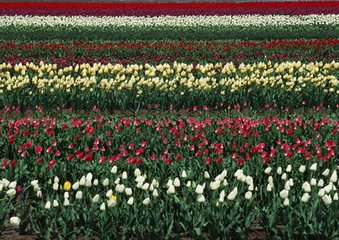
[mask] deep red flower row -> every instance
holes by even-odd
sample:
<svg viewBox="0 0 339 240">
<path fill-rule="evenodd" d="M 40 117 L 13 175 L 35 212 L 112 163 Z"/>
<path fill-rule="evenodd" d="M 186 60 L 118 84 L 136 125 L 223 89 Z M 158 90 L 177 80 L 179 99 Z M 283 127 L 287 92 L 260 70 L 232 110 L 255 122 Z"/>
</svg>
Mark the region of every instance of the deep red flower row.
<svg viewBox="0 0 339 240">
<path fill-rule="evenodd" d="M 133 15 L 137 16 L 148 15 L 156 16 L 161 15 L 231 15 L 254 14 L 287 14 L 292 15 L 315 14 L 335 14 L 339 13 L 339 1 L 321 1 L 301 2 L 296 2 L 208 2 L 170 2 L 160 3 L 154 2 L 150 3 L 140 2 L 135 3 L 125 2 L 96 3 L 92 2 L 80 3 L 66 2 L 61 4 L 58 2 L 4 2 L 0 4 L 0 15 L 89 15 L 110 15 L 114 16 L 121 15 Z"/>
</svg>

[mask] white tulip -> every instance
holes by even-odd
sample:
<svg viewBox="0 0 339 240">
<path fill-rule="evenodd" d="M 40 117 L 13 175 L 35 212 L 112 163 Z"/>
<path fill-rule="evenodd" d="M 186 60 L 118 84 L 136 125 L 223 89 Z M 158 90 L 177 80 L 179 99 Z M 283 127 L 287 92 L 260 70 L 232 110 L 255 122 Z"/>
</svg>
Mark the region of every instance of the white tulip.
<svg viewBox="0 0 339 240">
<path fill-rule="evenodd" d="M 225 196 L 225 192 L 226 191 L 222 190 L 219 195 L 220 198 L 224 198 L 226 195 Z"/>
<path fill-rule="evenodd" d="M 93 177 L 92 173 L 88 173 L 86 176 L 86 180 L 90 182 L 92 181 Z"/>
<path fill-rule="evenodd" d="M 307 203 L 309 201 L 310 197 L 309 193 L 307 192 L 305 193 L 304 193 L 301 199 L 302 202 Z"/>
<path fill-rule="evenodd" d="M 59 205 L 58 201 L 57 200 L 53 200 L 53 207 L 58 207 Z"/>
<path fill-rule="evenodd" d="M 143 183 L 145 181 L 145 177 L 143 176 L 139 176 L 137 177 L 136 177 L 135 181 L 139 183 L 139 182 Z"/>
<path fill-rule="evenodd" d="M 120 178 L 118 177 L 114 182 L 116 185 L 119 184 L 120 184 Z"/>
<path fill-rule="evenodd" d="M 1 182 L 0 185 L 0 192 L 2 192 L 2 191 L 4 187 L 4 186 Z"/>
<path fill-rule="evenodd" d="M 253 191 L 254 189 L 254 185 L 252 184 L 250 185 L 249 185 L 248 189 L 249 191 Z"/>
<path fill-rule="evenodd" d="M 6 179 L 2 179 L 2 186 L 3 184 L 4 188 L 7 188 L 9 185 L 10 183 L 11 182 Z"/>
<path fill-rule="evenodd" d="M 132 189 L 130 188 L 125 188 L 125 194 L 128 196 L 132 195 Z"/>
<path fill-rule="evenodd" d="M 317 163 L 313 163 L 310 168 L 311 171 L 317 171 Z"/>
<path fill-rule="evenodd" d="M 268 183 L 266 189 L 267 192 L 271 192 L 272 190 L 274 185 L 272 183 Z"/>
<path fill-rule="evenodd" d="M 108 186 L 109 184 L 109 179 L 107 178 L 105 178 L 103 182 L 102 181 L 103 186 Z"/>
<path fill-rule="evenodd" d="M 155 188 L 152 194 L 153 197 L 158 197 L 159 196 L 157 188 L 156 190 Z"/>
<path fill-rule="evenodd" d="M 179 178 L 175 178 L 173 182 L 173 185 L 176 187 L 180 187 L 180 182 Z"/>
<path fill-rule="evenodd" d="M 145 205 L 148 205 L 150 202 L 150 198 L 149 197 L 145 199 L 144 199 L 142 203 Z"/>
<path fill-rule="evenodd" d="M 14 189 L 10 189 L 6 191 L 6 194 L 10 197 L 12 197 L 16 195 L 16 190 Z"/>
<path fill-rule="evenodd" d="M 205 179 L 209 179 L 210 178 L 210 174 L 206 171 L 204 173 L 204 177 Z"/>
<path fill-rule="evenodd" d="M 239 169 L 234 173 L 234 177 L 238 178 L 240 176 L 244 175 L 243 172 L 243 170 L 242 169 Z"/>
<path fill-rule="evenodd" d="M 134 172 L 134 176 L 137 177 L 141 175 L 141 172 L 137 167 Z"/>
<path fill-rule="evenodd" d="M 92 199 L 92 200 L 93 203 L 97 203 L 99 201 L 100 197 L 99 193 L 98 195 L 97 193 Z"/>
<path fill-rule="evenodd" d="M 173 185 L 173 180 L 171 179 L 169 179 L 166 184 L 166 186 L 167 188 L 172 185 Z"/>
<path fill-rule="evenodd" d="M 15 189 L 17 185 L 17 182 L 15 181 L 11 182 L 10 181 L 10 185 L 9 183 L 8 188 L 13 189 Z"/>
<path fill-rule="evenodd" d="M 111 189 L 106 192 L 106 197 L 108 197 L 108 198 L 112 196 L 113 195 L 113 191 Z"/>
<path fill-rule="evenodd" d="M 290 190 L 290 186 L 288 182 L 289 181 L 287 181 L 284 186 L 284 189 L 289 191 Z"/>
<path fill-rule="evenodd" d="M 117 172 L 117 166 L 113 166 L 111 170 L 111 173 L 116 174 Z"/>
<path fill-rule="evenodd" d="M 246 181 L 245 179 L 246 184 L 250 185 L 253 184 L 253 178 L 250 176 L 246 176 Z"/>
<path fill-rule="evenodd" d="M 100 206 L 100 210 L 103 211 L 107 210 L 106 209 L 106 207 L 105 203 L 102 203 Z"/>
<path fill-rule="evenodd" d="M 326 194 L 326 195 L 323 196 L 322 199 L 326 205 L 330 205 L 332 203 L 332 199 L 331 196 Z"/>
<path fill-rule="evenodd" d="M 328 193 L 333 189 L 333 184 L 331 181 L 329 184 L 324 187 L 325 192 Z"/>
<path fill-rule="evenodd" d="M 186 187 L 190 188 L 192 186 L 192 182 L 190 181 L 189 180 L 186 184 Z"/>
<path fill-rule="evenodd" d="M 272 168 L 271 167 L 267 167 L 264 171 L 265 174 L 270 174 L 272 170 Z"/>
<path fill-rule="evenodd" d="M 236 187 L 228 194 L 227 199 L 232 201 L 233 200 L 234 200 L 238 193 L 238 188 Z"/>
<path fill-rule="evenodd" d="M 287 179 L 287 175 L 288 174 L 284 173 L 283 174 L 281 177 L 281 179 L 286 180 Z"/>
<path fill-rule="evenodd" d="M 324 189 L 320 189 L 318 192 L 318 196 L 321 197 L 322 197 L 326 194 L 325 193 Z"/>
<path fill-rule="evenodd" d="M 306 180 L 302 185 L 302 189 L 306 192 L 311 192 L 311 186 Z"/>
<path fill-rule="evenodd" d="M 91 187 L 92 186 L 92 182 L 87 180 L 85 182 L 85 186 L 87 187 Z"/>
<path fill-rule="evenodd" d="M 199 184 L 198 184 L 195 191 L 197 194 L 202 194 L 204 191 L 204 186 Z"/>
<path fill-rule="evenodd" d="M 324 176 L 328 176 L 330 172 L 330 170 L 328 168 L 324 170 L 322 174 Z"/>
<path fill-rule="evenodd" d="M 72 185 L 72 189 L 76 191 L 76 189 L 77 191 L 80 185 L 80 183 L 78 181 L 76 182 Z"/>
<path fill-rule="evenodd" d="M 252 198 L 252 193 L 253 192 L 249 191 L 247 193 L 246 191 L 245 198 L 246 199 L 248 200 Z"/>
<path fill-rule="evenodd" d="M 271 183 L 273 183 L 273 177 L 271 176 L 268 177 L 268 182 Z"/>
<path fill-rule="evenodd" d="M 314 178 L 312 178 L 310 182 L 311 186 L 316 186 L 317 184 L 317 180 Z"/>
<path fill-rule="evenodd" d="M 325 180 L 321 179 L 319 180 L 317 185 L 319 186 L 317 187 L 323 187 L 324 185 L 324 181 Z"/>
<path fill-rule="evenodd" d="M 134 198 L 132 197 L 130 197 L 127 202 L 128 205 L 133 205 L 134 201 Z"/>
<path fill-rule="evenodd" d="M 283 168 L 279 167 L 277 169 L 277 174 L 281 175 L 282 173 L 282 169 Z"/>
<path fill-rule="evenodd" d="M 283 204 L 285 206 L 289 206 L 290 204 L 289 203 L 289 199 L 287 198 L 285 198 Z"/>
<path fill-rule="evenodd" d="M 175 194 L 175 189 L 174 185 L 172 185 L 170 186 L 169 187 L 167 191 L 167 194 Z"/>
<path fill-rule="evenodd" d="M 47 201 L 45 205 L 45 209 L 50 209 L 51 207 L 51 202 L 49 201 Z"/>
<path fill-rule="evenodd" d="M 64 198 L 69 198 L 69 192 L 68 191 L 64 193 Z"/>
<path fill-rule="evenodd" d="M 290 178 L 287 183 L 290 185 L 288 186 L 292 186 L 290 187 L 294 186 L 294 180 L 291 178 Z"/>
<path fill-rule="evenodd" d="M 120 193 L 124 192 L 125 188 L 126 187 L 122 184 L 118 184 L 117 186 L 116 184 L 115 191 Z"/>
<path fill-rule="evenodd" d="M 286 172 L 291 172 L 292 170 L 292 166 L 289 164 L 286 168 Z"/>
<path fill-rule="evenodd" d="M 187 178 L 187 174 L 185 170 L 183 170 L 181 174 L 182 179 L 183 178 Z"/>
<path fill-rule="evenodd" d="M 107 206 L 110 208 L 116 206 L 116 201 L 114 200 L 108 200 L 107 202 Z"/>
<path fill-rule="evenodd" d="M 69 206 L 70 204 L 69 199 L 67 198 L 65 198 L 63 204 L 65 206 Z"/>
<path fill-rule="evenodd" d="M 56 176 L 55 175 L 54 182 L 55 183 L 59 183 L 59 178 Z"/>
<path fill-rule="evenodd" d="M 216 190 L 220 187 L 220 183 L 221 184 L 219 180 L 217 180 L 212 182 L 211 181 L 210 186 L 211 190 Z"/>
<path fill-rule="evenodd" d="M 52 187 L 53 189 L 53 190 L 57 191 L 59 188 L 59 184 L 56 182 L 54 182 Z"/>
<path fill-rule="evenodd" d="M 79 200 L 82 199 L 83 196 L 82 191 L 77 191 L 75 198 Z"/>
<path fill-rule="evenodd" d="M 227 179 L 224 179 L 223 182 L 223 186 L 227 186 L 228 184 L 228 183 Z"/>
<path fill-rule="evenodd" d="M 338 196 L 339 198 L 338 194 L 339 193 L 335 193 L 333 197 L 333 200 L 337 201 L 339 199 Z"/>
<path fill-rule="evenodd" d="M 304 173 L 306 170 L 306 166 L 304 165 L 300 165 L 299 170 L 300 173 Z"/>
<path fill-rule="evenodd" d="M 35 186 L 34 184 L 33 190 L 36 192 L 40 190 L 40 188 L 38 184 L 36 184 Z"/>
<path fill-rule="evenodd" d="M 331 173 L 330 181 L 334 183 L 338 181 L 337 170 L 334 170 L 332 174 Z"/>
<path fill-rule="evenodd" d="M 11 217 L 10 220 L 10 224 L 15 226 L 19 226 L 20 222 L 20 218 L 18 217 Z"/>
<path fill-rule="evenodd" d="M 96 186 L 98 186 L 99 182 L 98 179 L 94 179 L 93 181 L 93 185 Z"/>
<path fill-rule="evenodd" d="M 36 196 L 39 198 L 43 197 L 42 196 L 42 192 L 39 190 L 38 192 L 37 190 Z"/>
<path fill-rule="evenodd" d="M 79 184 L 81 185 L 79 186 L 84 186 L 86 183 L 86 177 L 85 176 L 81 176 L 83 177 L 81 178 Z"/>
<path fill-rule="evenodd" d="M 286 199 L 288 197 L 289 191 L 284 189 L 285 190 L 282 190 L 279 194 L 282 199 Z"/>
<path fill-rule="evenodd" d="M 148 183 L 144 183 L 141 188 L 143 190 L 147 191 L 149 188 L 150 184 Z"/>
<path fill-rule="evenodd" d="M 205 202 L 205 198 L 203 194 L 198 194 L 197 198 L 197 202 L 201 203 Z"/>
<path fill-rule="evenodd" d="M 127 172 L 125 170 L 122 174 L 122 179 L 127 179 L 128 177 Z"/>
</svg>

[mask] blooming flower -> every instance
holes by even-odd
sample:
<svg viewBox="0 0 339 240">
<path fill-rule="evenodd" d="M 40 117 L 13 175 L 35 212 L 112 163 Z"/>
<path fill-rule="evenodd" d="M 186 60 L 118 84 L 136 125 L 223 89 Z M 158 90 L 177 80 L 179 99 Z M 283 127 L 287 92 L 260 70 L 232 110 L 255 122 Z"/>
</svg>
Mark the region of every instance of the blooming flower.
<svg viewBox="0 0 339 240">
<path fill-rule="evenodd" d="M 20 218 L 15 216 L 16 217 L 11 217 L 10 220 L 10 224 L 12 225 L 19 226 L 20 222 Z"/>
</svg>

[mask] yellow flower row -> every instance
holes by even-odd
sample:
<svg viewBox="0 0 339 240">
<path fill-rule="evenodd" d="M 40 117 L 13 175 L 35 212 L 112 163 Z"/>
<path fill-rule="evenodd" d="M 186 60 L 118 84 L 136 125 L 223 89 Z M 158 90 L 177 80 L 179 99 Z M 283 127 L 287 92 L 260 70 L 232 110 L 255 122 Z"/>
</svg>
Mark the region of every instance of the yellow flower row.
<svg viewBox="0 0 339 240">
<path fill-rule="evenodd" d="M 339 62 L 332 61 L 331 63 L 315 62 L 308 63 L 292 62 L 273 63 L 269 61 L 251 64 L 241 64 L 237 66 L 232 63 L 220 64 L 222 63 L 198 65 L 173 62 L 173 64 L 162 64 L 155 66 L 147 64 L 141 65 L 135 64 L 131 65 L 107 64 L 96 63 L 92 65 L 84 64 L 60 68 L 55 64 L 46 64 L 42 62 L 37 65 L 31 63 L 12 65 L 8 63 L 0 63 L 0 93 L 17 89 L 35 87 L 42 93 L 47 91 L 52 92 L 62 89 L 66 92 L 71 92 L 75 88 L 85 91 L 94 91 L 94 89 L 111 90 L 127 90 L 136 89 L 140 95 L 143 88 L 153 88 L 163 92 L 179 90 L 183 92 L 197 89 L 204 90 L 221 89 L 221 95 L 226 88 L 233 92 L 245 87 L 249 88 L 253 85 L 264 86 L 274 88 L 281 88 L 292 91 L 300 91 L 308 85 L 322 88 L 326 92 L 335 92 L 339 95 L 338 77 Z"/>
</svg>

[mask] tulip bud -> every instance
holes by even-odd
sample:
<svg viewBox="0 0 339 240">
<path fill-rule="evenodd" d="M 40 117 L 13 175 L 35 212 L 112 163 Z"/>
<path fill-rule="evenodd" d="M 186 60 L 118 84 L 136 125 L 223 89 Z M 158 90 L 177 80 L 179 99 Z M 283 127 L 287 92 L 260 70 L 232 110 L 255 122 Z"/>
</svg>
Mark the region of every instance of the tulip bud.
<svg viewBox="0 0 339 240">
<path fill-rule="evenodd" d="M 282 199 L 286 199 L 288 197 L 289 191 L 284 189 L 285 190 L 282 190 L 279 194 Z"/>
<path fill-rule="evenodd" d="M 6 194 L 10 197 L 12 197 L 16 195 L 16 190 L 14 189 L 10 189 L 6 191 Z"/>
<path fill-rule="evenodd" d="M 58 207 L 59 205 L 58 201 L 57 200 L 53 200 L 53 207 Z"/>
<path fill-rule="evenodd" d="M 254 185 L 252 184 L 250 185 L 249 185 L 248 189 L 249 191 L 253 191 L 254 189 Z"/>
<path fill-rule="evenodd" d="M 323 187 L 324 184 L 324 180 L 322 179 L 321 178 L 318 182 L 318 187 Z"/>
<path fill-rule="evenodd" d="M 97 194 L 93 197 L 92 201 L 93 203 L 97 203 L 99 200 L 100 196 L 101 195 Z"/>
<path fill-rule="evenodd" d="M 108 198 L 112 196 L 113 192 L 111 189 L 106 192 L 106 197 L 108 197 Z"/>
<path fill-rule="evenodd" d="M 252 198 L 252 193 L 253 192 L 249 191 L 247 193 L 246 191 L 245 198 L 246 199 L 248 200 Z"/>
<path fill-rule="evenodd" d="M 322 174 L 324 176 L 328 176 L 330 171 L 328 168 L 324 170 Z"/>
<path fill-rule="evenodd" d="M 142 203 L 145 205 L 148 205 L 150 202 L 150 198 L 145 198 L 147 199 L 144 199 Z"/>
<path fill-rule="evenodd" d="M 106 210 L 106 206 L 105 203 L 102 203 L 100 206 L 100 210 L 105 211 Z"/>
<path fill-rule="evenodd" d="M 125 170 L 122 174 L 122 179 L 127 179 L 128 178 L 127 173 Z"/>
<path fill-rule="evenodd" d="M 38 184 L 38 180 L 35 180 L 31 181 L 31 184 L 33 187 Z"/>
<path fill-rule="evenodd" d="M 197 202 L 201 203 L 205 202 L 205 198 L 203 194 L 198 194 L 197 198 Z"/>
<path fill-rule="evenodd" d="M 65 206 L 69 206 L 70 204 L 69 199 L 67 198 L 65 198 L 63 204 Z"/>
<path fill-rule="evenodd" d="M 137 167 L 134 172 L 134 176 L 137 177 L 141 175 L 141 172 Z"/>
<path fill-rule="evenodd" d="M 113 166 L 111 170 L 111 173 L 116 174 L 117 172 L 117 166 Z"/>
<path fill-rule="evenodd" d="M 128 205 L 133 205 L 134 201 L 134 198 L 132 197 L 130 197 L 127 202 Z"/>
<path fill-rule="evenodd" d="M 102 186 L 108 186 L 109 184 L 109 179 L 107 178 L 105 178 L 102 184 L 104 185 Z"/>
<path fill-rule="evenodd" d="M 309 193 L 307 192 L 303 194 L 301 201 L 305 203 L 307 203 L 309 201 L 310 197 Z"/>
<path fill-rule="evenodd" d="M 69 192 L 65 192 L 64 194 L 64 198 L 69 198 Z"/>
<path fill-rule="evenodd" d="M 86 180 L 85 183 L 86 188 L 87 187 L 91 187 L 92 185 L 91 181 Z"/>
<path fill-rule="evenodd" d="M 205 179 L 209 179 L 210 178 L 210 174 L 206 171 L 205 170 L 204 175 Z"/>
<path fill-rule="evenodd" d="M 204 190 L 204 187 L 202 185 L 198 184 L 195 191 L 197 194 L 202 194 Z"/>
<path fill-rule="evenodd" d="M 186 183 L 186 187 L 190 188 L 192 185 L 191 181 L 189 181 Z"/>
<path fill-rule="evenodd" d="M 277 169 L 277 174 L 281 175 L 282 173 L 282 169 L 283 168 L 279 167 Z"/>
<path fill-rule="evenodd" d="M 266 188 L 267 192 L 271 192 L 274 186 L 272 183 L 268 183 Z"/>
<path fill-rule="evenodd" d="M 299 170 L 300 173 L 304 173 L 306 170 L 306 166 L 304 165 L 300 165 Z"/>
<path fill-rule="evenodd" d="M 51 207 L 51 202 L 49 201 L 47 201 L 45 205 L 45 209 L 50 209 Z"/>
<path fill-rule="evenodd" d="M 91 182 L 93 178 L 93 177 L 92 173 L 88 173 L 86 176 L 86 180 Z"/>
<path fill-rule="evenodd" d="M 20 218 L 18 217 L 11 217 L 10 220 L 10 224 L 15 226 L 19 226 L 20 222 Z"/>
<path fill-rule="evenodd" d="M 128 196 L 132 195 L 132 189 L 130 188 L 125 188 L 125 194 Z"/>
<path fill-rule="evenodd" d="M 302 184 L 302 189 L 306 192 L 311 192 L 311 186 L 307 181 Z"/>
<path fill-rule="evenodd" d="M 181 174 L 182 179 L 183 178 L 187 178 L 187 174 L 185 170 L 183 170 Z"/>
<path fill-rule="evenodd" d="M 168 194 L 175 194 L 175 187 L 172 185 L 170 185 L 167 191 Z"/>
<path fill-rule="evenodd" d="M 317 180 L 314 178 L 312 178 L 310 182 L 311 186 L 316 186 L 317 184 Z"/>
<path fill-rule="evenodd" d="M 324 189 L 320 189 L 318 192 L 318 196 L 321 197 L 322 197 L 326 194 L 325 193 Z"/>
<path fill-rule="evenodd" d="M 233 200 L 234 200 L 238 193 L 238 189 L 236 186 L 229 194 L 227 197 L 227 199 L 232 201 Z"/>
<path fill-rule="evenodd" d="M 17 182 L 15 181 L 11 182 L 10 181 L 10 185 L 9 183 L 8 188 L 13 189 L 15 189 L 17 185 Z"/>
<path fill-rule="evenodd" d="M 223 182 L 223 186 L 227 186 L 228 184 L 228 183 L 227 179 L 224 179 Z"/>
<path fill-rule="evenodd" d="M 286 172 L 291 172 L 292 168 L 293 167 L 289 164 L 286 169 Z"/>
<path fill-rule="evenodd" d="M 84 186 L 86 183 L 86 178 L 87 177 L 83 176 L 82 177 L 80 180 L 79 184 L 82 186 Z"/>
<path fill-rule="evenodd" d="M 329 184 L 324 187 L 325 192 L 328 193 L 333 189 L 333 184 L 331 181 Z"/>
<path fill-rule="evenodd" d="M 285 198 L 283 204 L 285 206 L 289 206 L 290 204 L 289 203 L 289 199 L 287 198 Z"/>
<path fill-rule="evenodd" d="M 55 175 L 54 182 L 55 183 L 59 183 L 59 178 L 56 176 Z"/>
<path fill-rule="evenodd" d="M 173 185 L 176 187 L 180 187 L 180 182 L 179 178 L 175 178 L 173 182 Z"/>
<path fill-rule="evenodd" d="M 272 168 L 271 167 L 267 167 L 264 171 L 265 174 L 270 174 L 272 170 Z"/>
<path fill-rule="evenodd" d="M 311 171 L 316 171 L 317 169 L 317 163 L 313 163 L 310 168 Z"/>
<path fill-rule="evenodd" d="M 56 182 L 54 182 L 53 185 L 53 190 L 57 191 L 59 188 L 59 184 Z"/>
<path fill-rule="evenodd" d="M 331 196 L 326 194 L 326 195 L 323 196 L 322 199 L 326 205 L 330 205 L 332 203 L 332 199 Z"/>
<path fill-rule="evenodd" d="M 75 198 L 79 200 L 82 199 L 83 193 L 82 195 L 82 191 L 77 191 Z"/>
<path fill-rule="evenodd" d="M 145 181 L 145 177 L 141 176 L 139 176 L 134 180 L 139 183 L 139 182 L 143 183 Z"/>
<path fill-rule="evenodd" d="M 147 191 L 149 187 L 149 183 L 146 183 L 142 185 L 141 189 L 146 191 L 146 189 Z"/>
<path fill-rule="evenodd" d="M 339 198 L 338 193 L 335 193 L 333 197 L 333 200 L 336 201 L 339 199 L 338 196 Z"/>
<path fill-rule="evenodd" d="M 285 172 L 281 177 L 281 179 L 286 180 L 287 178 L 287 174 Z"/>
<path fill-rule="evenodd" d="M 153 197 L 158 197 L 159 196 L 158 191 L 157 189 L 154 189 L 153 194 L 152 193 Z"/>
<path fill-rule="evenodd" d="M 99 182 L 98 179 L 94 179 L 93 181 L 93 185 L 96 186 L 98 186 Z"/>
<path fill-rule="evenodd" d="M 38 192 L 37 190 L 36 196 L 39 198 L 43 197 L 42 196 L 42 192 L 39 190 Z"/>
<path fill-rule="evenodd" d="M 115 181 L 114 183 L 117 185 L 118 184 L 120 184 L 120 178 L 118 177 Z"/>
<path fill-rule="evenodd" d="M 211 190 L 216 190 L 220 187 L 220 183 L 221 184 L 219 180 L 217 180 L 212 182 L 211 181 L 210 186 Z"/>
<path fill-rule="evenodd" d="M 335 169 L 331 175 L 330 180 L 330 181 L 334 183 L 338 181 L 337 171 Z"/>
</svg>

